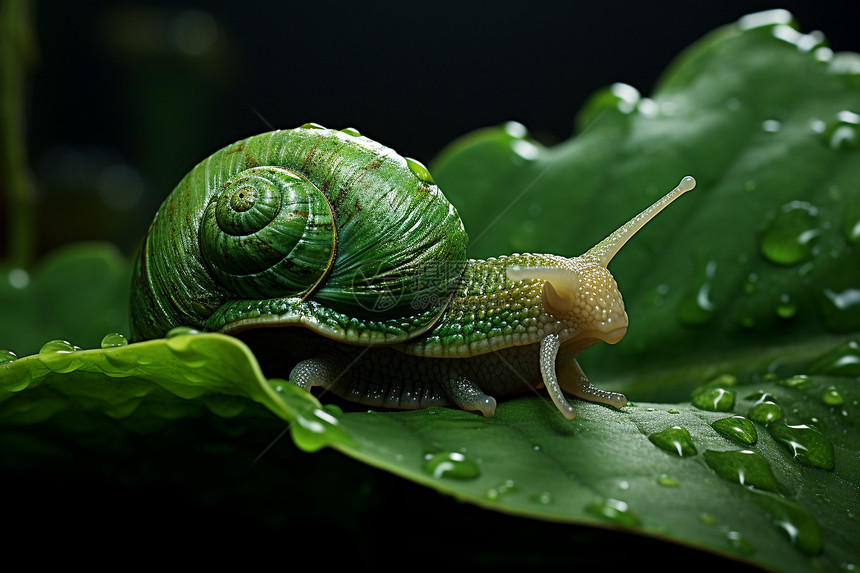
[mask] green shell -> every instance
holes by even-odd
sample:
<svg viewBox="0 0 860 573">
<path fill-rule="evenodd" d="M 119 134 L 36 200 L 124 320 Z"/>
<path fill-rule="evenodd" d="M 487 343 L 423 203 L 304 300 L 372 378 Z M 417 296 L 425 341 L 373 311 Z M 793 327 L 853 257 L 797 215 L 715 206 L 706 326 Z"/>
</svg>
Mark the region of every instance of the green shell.
<svg viewBox="0 0 860 573">
<path fill-rule="evenodd" d="M 356 342 L 391 343 L 407 340 L 430 327 L 441 315 L 461 277 L 465 263 L 466 234 L 457 212 L 435 185 L 424 167 L 351 130 L 335 131 L 308 125 L 297 129 L 264 133 L 235 143 L 212 154 L 185 176 L 160 207 L 145 239 L 134 272 L 130 306 L 132 336 L 135 340 L 159 337 L 177 325 L 229 332 L 261 326 L 302 325 L 333 338 Z"/>
</svg>

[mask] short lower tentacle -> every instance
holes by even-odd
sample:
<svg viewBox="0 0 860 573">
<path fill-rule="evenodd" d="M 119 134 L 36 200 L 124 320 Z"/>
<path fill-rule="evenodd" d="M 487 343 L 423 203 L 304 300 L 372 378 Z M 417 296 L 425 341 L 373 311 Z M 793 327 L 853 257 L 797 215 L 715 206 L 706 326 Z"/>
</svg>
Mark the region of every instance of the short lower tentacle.
<svg viewBox="0 0 860 573">
<path fill-rule="evenodd" d="M 621 408 L 627 405 L 627 398 L 621 393 L 605 391 L 591 384 L 573 355 L 562 359 L 559 368 L 559 378 L 565 391 L 583 400 L 605 404 L 617 408 Z"/>
</svg>

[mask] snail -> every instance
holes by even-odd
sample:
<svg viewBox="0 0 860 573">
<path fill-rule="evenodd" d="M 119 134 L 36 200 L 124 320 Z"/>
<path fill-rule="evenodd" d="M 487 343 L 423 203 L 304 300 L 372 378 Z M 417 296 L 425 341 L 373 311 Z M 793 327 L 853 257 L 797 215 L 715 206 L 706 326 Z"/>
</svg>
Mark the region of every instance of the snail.
<svg viewBox="0 0 860 573">
<path fill-rule="evenodd" d="M 349 129 L 337 131 L 310 125 L 256 135 L 227 146 L 202 161 L 181 180 L 156 213 L 135 264 L 130 304 L 132 340 L 159 338 L 176 325 L 235 335 L 306 391 L 318 385 L 349 401 L 404 410 L 449 405 L 494 416 L 498 397 L 545 386 L 554 405 L 567 420 L 577 414 L 565 394 L 619 408 L 628 403 L 624 395 L 592 386 L 576 361 L 578 353 L 598 342 L 618 343 L 627 331 L 628 319 L 618 287 L 607 266 L 626 241 L 662 209 L 696 184 L 692 177 L 684 177 L 677 187 L 581 256 L 573 258 L 548 254 L 515 254 L 480 260 L 466 259 L 467 234 L 458 215 L 423 165 Z"/>
</svg>

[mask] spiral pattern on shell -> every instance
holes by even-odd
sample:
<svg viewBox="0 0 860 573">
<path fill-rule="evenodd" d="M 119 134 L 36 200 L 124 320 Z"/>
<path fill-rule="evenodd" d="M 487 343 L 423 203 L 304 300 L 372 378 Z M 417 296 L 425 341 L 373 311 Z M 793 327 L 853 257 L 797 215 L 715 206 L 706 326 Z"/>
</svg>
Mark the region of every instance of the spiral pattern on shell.
<svg viewBox="0 0 860 573">
<path fill-rule="evenodd" d="M 331 263 L 335 249 L 336 234 L 331 207 L 323 193 L 305 178 L 283 167 L 263 166 L 242 171 L 224 184 L 221 191 L 213 196 L 206 208 L 201 223 L 201 250 L 205 263 L 222 283 L 233 291 L 254 298 L 268 298 L 274 296 L 299 296 L 311 290 L 325 275 Z"/>
</svg>

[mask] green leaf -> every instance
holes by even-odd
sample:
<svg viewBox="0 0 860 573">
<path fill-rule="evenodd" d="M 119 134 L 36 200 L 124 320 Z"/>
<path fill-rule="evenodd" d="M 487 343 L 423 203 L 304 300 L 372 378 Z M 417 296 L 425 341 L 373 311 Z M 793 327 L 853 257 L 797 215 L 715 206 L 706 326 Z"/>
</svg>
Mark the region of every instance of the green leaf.
<svg viewBox="0 0 860 573">
<path fill-rule="evenodd" d="M 583 355 L 584 369 L 598 385 L 623 389 L 635 403 L 620 410 L 577 402 L 577 419 L 564 421 L 543 393 L 502 401 L 494 418 L 441 408 L 412 412 L 342 411 L 259 369 L 253 354 L 240 341 L 218 334 L 180 334 L 161 340 L 98 349 L 101 336 L 124 328 L 116 322 L 87 319 L 121 308 L 114 295 L 128 282 L 112 261 L 97 267 L 103 294 L 84 305 L 84 269 L 102 256 L 95 251 L 62 253 L 44 268 L 64 268 L 48 281 L 48 271 L 6 273 L 0 301 L 18 315 L 0 324 L 1 344 L 33 355 L 0 364 L 0 424 L 8 431 L 54 424 L 59 433 L 109 418 L 117 429 L 139 435 L 210 414 L 250 426 L 282 420 L 301 450 L 328 448 L 492 512 L 479 525 L 488 527 L 504 513 L 560 525 L 541 533 L 562 536 L 564 523 L 619 529 L 702 549 L 771 569 L 796 571 L 853 569 L 860 560 L 854 541 L 860 536 L 860 434 L 857 417 L 860 400 L 857 225 L 860 215 L 860 149 L 857 144 L 860 56 L 830 53 L 818 35 L 799 34 L 784 11 L 774 11 L 722 28 L 690 48 L 665 72 L 651 98 L 643 98 L 629 86 L 617 85 L 597 93 L 579 115 L 580 135 L 551 149 L 539 145 L 517 123 L 485 130 L 452 145 L 432 167 L 433 176 L 459 210 L 470 232 L 472 257 L 533 250 L 573 255 L 583 252 L 690 173 L 699 185 L 627 244 L 611 266 L 625 297 L 632 325 L 624 342 L 592 348 Z M 49 343 L 39 355 L 36 348 L 52 337 L 71 341 Z M 43 311 L 48 327 L 32 318 Z M 350 488 L 348 475 L 336 487 Z"/>
<path fill-rule="evenodd" d="M 823 358 L 816 367 L 829 375 L 803 376 L 739 386 L 733 377 L 722 377 L 700 390 L 692 404 L 636 404 L 618 411 L 592 404 L 579 404 L 577 420 L 566 422 L 544 395 L 505 401 L 491 420 L 467 412 L 438 408 L 413 412 L 342 413 L 336 406 L 323 407 L 314 397 L 279 379 L 266 379 L 246 345 L 231 337 L 218 334 L 179 334 L 164 339 L 92 350 L 77 350 L 68 345 L 49 344 L 38 354 L 0 365 L 3 404 L 0 425 L 14 427 L 85 412 L 92 416 L 107 415 L 127 431 L 144 432 L 168 420 L 200 416 L 205 409 L 221 417 L 260 416 L 259 405 L 287 422 L 295 444 L 309 452 L 328 445 L 364 462 L 485 508 L 543 520 L 628 528 L 789 571 L 813 563 L 826 567 L 855 559 L 852 541 L 858 533 L 860 458 L 856 409 L 860 399 L 860 388 L 854 378 L 835 376 L 829 371 L 857 353 L 853 344 Z M 62 426 L 75 433 L 74 415 Z M 761 406 L 776 414 L 762 418 Z"/>
</svg>

